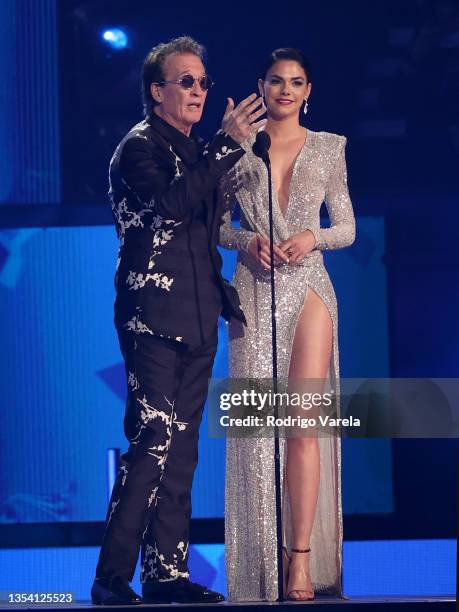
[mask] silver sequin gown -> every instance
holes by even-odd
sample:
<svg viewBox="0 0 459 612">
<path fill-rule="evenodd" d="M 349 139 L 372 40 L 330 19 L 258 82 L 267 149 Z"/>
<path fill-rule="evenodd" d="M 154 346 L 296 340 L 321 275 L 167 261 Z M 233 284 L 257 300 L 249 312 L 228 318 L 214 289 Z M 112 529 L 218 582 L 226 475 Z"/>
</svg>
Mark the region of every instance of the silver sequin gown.
<svg viewBox="0 0 459 612">
<path fill-rule="evenodd" d="M 291 180 L 288 207 L 284 219 L 273 187 L 274 242 L 278 243 L 309 228 L 316 237 L 316 247 L 299 266 L 281 266 L 275 272 L 279 378 L 287 378 L 295 329 L 309 286 L 321 297 L 330 313 L 333 324 L 333 347 L 328 374 L 330 386 L 339 392 L 338 318 L 335 292 L 323 263 L 322 250 L 342 248 L 352 243 L 355 235 L 355 222 L 347 185 L 345 154 L 346 137 L 324 132 L 309 131 L 305 143 L 296 160 Z M 273 438 L 227 438 L 225 509 L 225 532 L 228 599 L 234 601 L 277 600 L 277 576 Z M 254 141 L 252 137 L 242 144 L 246 152 L 225 180 L 229 206 L 220 233 L 221 246 L 239 251 L 237 267 L 233 282 L 239 293 L 248 324 L 246 328 L 237 322 L 230 323 L 230 376 L 234 378 L 272 378 L 270 277 L 246 250 L 255 231 L 269 237 L 267 172 L 263 162 L 252 154 L 251 146 Z M 323 436 L 320 440 L 320 483 L 318 503 L 312 534 L 310 566 L 313 585 L 317 593 L 340 595 L 342 558 L 341 461 L 340 439 Z M 291 548 L 290 516 L 287 495 L 283 495 L 283 516 L 284 544 Z M 231 201 L 239 201 L 241 212 L 240 230 L 231 226 Z M 320 210 L 325 200 L 331 227 L 320 228 Z M 285 444 L 281 438 L 281 471 L 283 475 L 285 460 Z"/>
</svg>

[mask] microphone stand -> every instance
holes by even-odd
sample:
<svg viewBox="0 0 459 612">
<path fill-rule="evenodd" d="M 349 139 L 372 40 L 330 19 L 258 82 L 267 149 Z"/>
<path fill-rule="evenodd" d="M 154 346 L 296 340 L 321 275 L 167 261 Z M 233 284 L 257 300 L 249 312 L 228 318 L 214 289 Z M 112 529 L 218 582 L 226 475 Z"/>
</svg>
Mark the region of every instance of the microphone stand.
<svg viewBox="0 0 459 612">
<path fill-rule="evenodd" d="M 268 175 L 268 195 L 269 213 L 270 267 L 271 299 L 272 348 L 273 386 L 275 395 L 278 391 L 277 345 L 276 305 L 275 292 L 274 259 L 273 216 L 272 181 L 270 160 L 268 151 L 266 151 L 262 158 L 266 166 Z M 279 433 L 278 426 L 275 424 L 274 435 L 274 455 L 275 489 L 276 521 L 277 547 L 277 567 L 278 599 L 280 602 L 284 601 L 283 582 L 282 536 L 283 532 L 282 527 L 281 473 L 280 468 L 280 454 Z M 276 402 L 274 402 L 274 417 L 277 423 L 278 413 L 278 407 Z"/>
</svg>

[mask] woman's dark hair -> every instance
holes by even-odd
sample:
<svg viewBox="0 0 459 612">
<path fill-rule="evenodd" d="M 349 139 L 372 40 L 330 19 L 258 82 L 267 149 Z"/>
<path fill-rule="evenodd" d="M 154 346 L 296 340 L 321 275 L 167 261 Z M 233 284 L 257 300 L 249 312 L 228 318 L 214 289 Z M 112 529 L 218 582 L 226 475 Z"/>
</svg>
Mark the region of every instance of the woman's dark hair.
<svg viewBox="0 0 459 612">
<path fill-rule="evenodd" d="M 189 36 L 182 36 L 165 43 L 161 43 L 152 48 L 143 62 L 141 75 L 142 77 L 142 94 L 144 115 L 147 116 L 152 112 L 153 107 L 158 104 L 153 98 L 151 94 L 150 87 L 152 83 L 159 82 L 164 79 L 163 69 L 166 58 L 173 54 L 191 54 L 199 57 L 203 62 L 205 55 L 205 48 Z"/>
<path fill-rule="evenodd" d="M 308 84 L 311 80 L 311 68 L 309 60 L 302 51 L 292 48 L 279 48 L 270 53 L 262 68 L 261 77 L 264 81 L 269 70 L 276 62 L 284 60 L 292 60 L 298 62 L 304 70 Z"/>
</svg>

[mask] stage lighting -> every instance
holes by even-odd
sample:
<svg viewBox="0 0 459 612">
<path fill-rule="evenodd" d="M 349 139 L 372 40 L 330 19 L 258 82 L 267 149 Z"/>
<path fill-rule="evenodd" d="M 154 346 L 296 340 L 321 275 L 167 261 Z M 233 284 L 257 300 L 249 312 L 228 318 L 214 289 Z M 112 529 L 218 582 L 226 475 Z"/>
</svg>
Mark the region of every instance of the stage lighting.
<svg viewBox="0 0 459 612">
<path fill-rule="evenodd" d="M 128 41 L 128 37 L 125 31 L 119 28 L 105 29 L 102 34 L 102 38 L 108 46 L 115 50 L 121 50 L 127 47 Z"/>
</svg>

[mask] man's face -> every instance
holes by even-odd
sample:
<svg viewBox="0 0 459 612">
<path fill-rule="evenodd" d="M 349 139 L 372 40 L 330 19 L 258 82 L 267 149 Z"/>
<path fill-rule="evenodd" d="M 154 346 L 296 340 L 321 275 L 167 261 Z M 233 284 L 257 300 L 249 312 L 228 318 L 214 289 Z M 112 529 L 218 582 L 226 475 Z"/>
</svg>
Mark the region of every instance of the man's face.
<svg viewBox="0 0 459 612">
<path fill-rule="evenodd" d="M 189 135 L 192 125 L 198 122 L 201 118 L 205 101 L 207 96 L 207 91 L 203 91 L 196 80 L 191 89 L 186 90 L 180 84 L 168 83 L 162 86 L 151 84 L 151 91 L 153 98 L 160 103 L 154 107 L 155 112 L 166 121 L 187 135 Z M 167 57 L 163 67 L 164 81 L 177 81 L 186 75 L 190 75 L 196 79 L 206 75 L 204 66 L 200 58 L 192 54 L 174 54 Z"/>
</svg>

